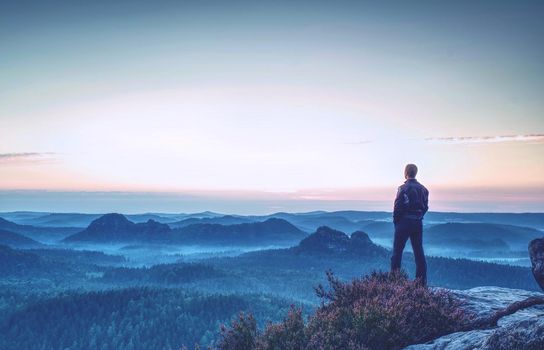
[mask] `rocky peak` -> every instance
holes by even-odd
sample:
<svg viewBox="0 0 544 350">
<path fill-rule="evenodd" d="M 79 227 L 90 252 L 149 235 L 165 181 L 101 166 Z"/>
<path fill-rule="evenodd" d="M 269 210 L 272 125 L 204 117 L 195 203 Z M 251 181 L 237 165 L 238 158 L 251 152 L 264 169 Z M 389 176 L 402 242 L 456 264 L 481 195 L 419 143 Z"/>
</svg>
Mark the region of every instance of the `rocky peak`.
<svg viewBox="0 0 544 350">
<path fill-rule="evenodd" d="M 346 254 L 354 256 L 384 255 L 387 254 L 386 250 L 374 244 L 370 239 L 367 234 L 361 231 L 354 232 L 351 237 L 340 231 L 335 230 L 326 226 L 317 228 L 316 232 L 310 235 L 301 241 L 298 246 L 294 248 L 296 252 L 301 252 L 335 254 Z"/>
<path fill-rule="evenodd" d="M 298 247 L 302 250 L 319 251 L 343 251 L 347 250 L 350 242 L 350 238 L 344 233 L 330 228 L 325 226 L 317 228 L 316 232 L 307 237 L 301 241 Z"/>
<path fill-rule="evenodd" d="M 355 243 L 363 245 L 368 245 L 373 244 L 373 243 L 369 237 L 365 232 L 361 231 L 355 231 L 357 232 L 353 232 L 351 236 L 351 240 Z"/>
</svg>

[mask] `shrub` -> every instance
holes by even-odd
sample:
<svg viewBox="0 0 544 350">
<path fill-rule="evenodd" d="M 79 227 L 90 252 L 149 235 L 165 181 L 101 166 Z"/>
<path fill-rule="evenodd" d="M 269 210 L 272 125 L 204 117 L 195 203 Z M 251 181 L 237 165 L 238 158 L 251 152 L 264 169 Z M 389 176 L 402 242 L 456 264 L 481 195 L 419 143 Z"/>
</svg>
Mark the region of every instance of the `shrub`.
<svg viewBox="0 0 544 350">
<path fill-rule="evenodd" d="M 258 332 L 253 319 L 249 322 L 242 318 L 234 323 L 230 329 L 223 329 L 221 341 L 218 348 L 222 350 L 240 349 L 251 350 L 273 350 L 332 349 L 375 350 L 399 349 L 411 344 L 425 342 L 445 334 L 460 330 L 469 318 L 460 307 L 460 302 L 445 290 L 433 290 L 415 281 L 410 281 L 405 273 L 389 273 L 375 272 L 368 276 L 343 284 L 331 272 L 327 272 L 329 290 L 322 286 L 316 287 L 316 294 L 322 299 L 322 304 L 305 326 L 301 310 L 292 308 L 285 320 L 281 323 L 268 325 L 264 332 Z M 246 347 L 234 347 L 230 344 L 241 344 L 242 339 Z"/>
<path fill-rule="evenodd" d="M 224 350 L 248 350 L 255 349 L 257 334 L 257 328 L 256 321 L 251 314 L 247 315 L 241 312 L 237 320 L 232 321 L 230 329 L 223 325 L 221 326 L 221 337 L 218 346 L 219 349 Z"/>
<path fill-rule="evenodd" d="M 459 329 L 465 323 L 467 316 L 460 307 L 460 303 L 449 292 L 442 290 L 433 290 L 422 285 L 416 281 L 409 281 L 405 273 L 381 273 L 375 272 L 368 276 L 345 284 L 336 279 L 332 273 L 328 273 L 328 280 L 331 288 L 328 292 L 321 286 L 317 288 L 317 293 L 322 299 L 322 305 L 310 320 L 307 327 L 310 348 L 349 349 L 358 344 L 371 349 L 399 349 L 411 344 L 424 342 Z"/>
<path fill-rule="evenodd" d="M 258 339 L 256 348 L 259 350 L 295 350 L 304 349 L 306 345 L 305 325 L 302 314 L 302 309 L 297 309 L 292 306 L 286 318 L 281 323 L 275 324 L 269 324 L 262 335 Z"/>
</svg>

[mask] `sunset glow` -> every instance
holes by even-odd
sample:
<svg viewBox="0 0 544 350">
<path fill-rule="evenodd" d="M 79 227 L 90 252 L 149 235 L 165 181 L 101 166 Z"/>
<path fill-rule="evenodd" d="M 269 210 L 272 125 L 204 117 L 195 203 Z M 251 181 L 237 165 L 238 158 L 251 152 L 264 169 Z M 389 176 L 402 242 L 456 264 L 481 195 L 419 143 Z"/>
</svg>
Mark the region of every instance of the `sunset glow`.
<svg viewBox="0 0 544 350">
<path fill-rule="evenodd" d="M 288 2 L 258 6 L 249 2 L 233 6 L 134 2 L 119 2 L 115 5 L 99 1 L 93 5 L 52 7 L 7 5 L 0 14 L 2 49 L 0 91 L 0 210 L 64 210 L 66 199 L 90 198 L 73 211 L 122 210 L 131 212 L 155 210 L 161 198 L 175 198 L 156 209 L 170 212 L 209 209 L 227 212 L 267 212 L 287 210 L 350 209 L 389 209 L 397 186 L 403 181 L 402 167 L 410 161 L 420 166 L 420 177 L 436 200 L 433 210 L 486 211 L 544 211 L 544 102 L 540 95 L 544 84 L 544 59 L 542 5 L 536 11 L 509 1 L 492 9 L 462 2 L 442 9 L 434 6 L 373 6 L 350 1 L 331 10 L 325 2 L 293 6 Z M 112 200 L 100 202 L 97 193 L 108 193 Z"/>
</svg>

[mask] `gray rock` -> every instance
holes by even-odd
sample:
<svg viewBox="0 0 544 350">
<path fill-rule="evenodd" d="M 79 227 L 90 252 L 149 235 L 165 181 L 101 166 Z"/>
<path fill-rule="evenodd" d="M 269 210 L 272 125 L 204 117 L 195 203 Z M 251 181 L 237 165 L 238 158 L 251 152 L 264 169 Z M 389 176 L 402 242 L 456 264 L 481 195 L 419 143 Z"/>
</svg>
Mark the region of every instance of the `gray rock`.
<svg viewBox="0 0 544 350">
<path fill-rule="evenodd" d="M 483 345 L 483 349 L 488 350 L 510 350 L 514 349 L 533 350 L 540 350 L 544 349 L 544 317 L 534 317 L 515 323 L 504 326 L 493 332 Z"/>
<path fill-rule="evenodd" d="M 533 275 L 540 287 L 544 290 L 544 239 L 533 239 L 529 244 L 529 253 L 531 261 Z"/>
<path fill-rule="evenodd" d="M 409 346 L 404 350 L 495 350 L 506 349 L 513 350 L 517 349 L 528 350 L 544 349 L 544 305 L 540 305 L 521 310 L 511 315 L 506 316 L 499 320 L 497 328 L 454 333 L 443 336 L 427 343 Z M 543 294 L 522 290 L 494 287 L 479 287 L 467 290 L 457 290 L 451 291 L 464 302 L 464 309 L 473 312 L 479 317 L 485 317 L 494 313 L 498 310 L 506 307 L 514 302 L 522 300 L 532 296 L 539 296 Z"/>
</svg>

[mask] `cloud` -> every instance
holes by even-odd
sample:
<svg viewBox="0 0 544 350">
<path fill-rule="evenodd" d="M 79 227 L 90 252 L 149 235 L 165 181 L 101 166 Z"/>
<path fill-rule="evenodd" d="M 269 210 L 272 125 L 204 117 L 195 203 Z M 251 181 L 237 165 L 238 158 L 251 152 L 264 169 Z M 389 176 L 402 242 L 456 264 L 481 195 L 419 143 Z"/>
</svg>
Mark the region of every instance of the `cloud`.
<svg viewBox="0 0 544 350">
<path fill-rule="evenodd" d="M 50 161 L 55 153 L 51 152 L 20 152 L 16 153 L 0 153 L 0 163 L 35 163 L 47 161 Z"/>
<path fill-rule="evenodd" d="M 0 153 L 0 159 L 12 159 L 33 157 L 41 155 L 41 153 L 32 152 L 29 152 L 25 153 Z"/>
<path fill-rule="evenodd" d="M 484 136 L 469 136 L 447 137 L 433 137 L 422 139 L 416 139 L 404 140 L 407 142 L 414 143 L 424 142 L 438 144 L 457 144 L 461 145 L 466 144 L 487 144 L 510 143 L 521 143 L 544 144 L 544 133 L 538 133 L 536 134 L 508 135 Z M 365 140 L 349 142 L 344 143 L 348 145 L 364 145 L 382 141 L 387 142 L 392 140 L 382 139 L 384 140 Z"/>
<path fill-rule="evenodd" d="M 487 136 L 473 136 L 451 137 L 427 138 L 425 140 L 426 142 L 448 144 L 473 144 L 496 143 L 524 142 L 533 143 L 540 143 L 544 142 L 544 134 L 527 134 L 523 135 L 509 135 Z"/>
</svg>

